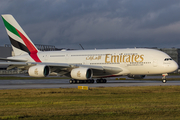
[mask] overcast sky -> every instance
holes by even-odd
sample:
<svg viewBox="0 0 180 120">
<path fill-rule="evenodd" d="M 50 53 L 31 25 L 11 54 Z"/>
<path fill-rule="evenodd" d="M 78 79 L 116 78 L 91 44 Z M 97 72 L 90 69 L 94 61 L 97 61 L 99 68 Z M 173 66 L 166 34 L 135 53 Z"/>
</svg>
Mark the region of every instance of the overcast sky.
<svg viewBox="0 0 180 120">
<path fill-rule="evenodd" d="M 180 0 L 0 0 L 0 14 L 12 14 L 27 34 L 35 44 L 54 45 L 59 48 L 66 48 L 81 49 L 79 44 L 82 44 L 85 49 L 116 48 L 121 48 L 144 47 L 148 47 L 169 48 L 173 47 L 180 48 Z M 2 46 L 5 44 L 10 44 L 2 19 L 0 19 L 0 45 Z"/>
</svg>

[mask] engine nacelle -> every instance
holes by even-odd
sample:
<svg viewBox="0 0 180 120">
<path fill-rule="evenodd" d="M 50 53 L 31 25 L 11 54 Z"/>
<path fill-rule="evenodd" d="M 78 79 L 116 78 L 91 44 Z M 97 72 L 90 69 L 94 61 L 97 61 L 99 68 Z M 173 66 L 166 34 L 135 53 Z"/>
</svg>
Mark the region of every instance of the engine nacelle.
<svg viewBox="0 0 180 120">
<path fill-rule="evenodd" d="M 44 77 L 48 76 L 50 72 L 50 68 L 48 66 L 44 65 L 35 65 L 37 66 L 33 66 L 29 68 L 28 72 L 30 76 L 35 77 Z"/>
<path fill-rule="evenodd" d="M 142 79 L 146 76 L 144 75 L 128 75 L 129 78 L 140 79 Z"/>
<path fill-rule="evenodd" d="M 91 79 L 93 75 L 93 73 L 91 69 L 87 68 L 74 68 L 76 69 L 72 69 L 71 73 L 71 77 L 74 79 L 83 80 Z"/>
</svg>

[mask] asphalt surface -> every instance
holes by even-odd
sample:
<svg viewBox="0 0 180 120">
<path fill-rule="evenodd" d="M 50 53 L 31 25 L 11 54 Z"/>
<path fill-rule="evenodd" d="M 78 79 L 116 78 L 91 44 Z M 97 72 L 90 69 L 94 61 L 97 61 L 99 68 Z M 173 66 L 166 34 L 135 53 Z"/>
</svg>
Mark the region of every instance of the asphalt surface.
<svg viewBox="0 0 180 120">
<path fill-rule="evenodd" d="M 162 83 L 161 81 L 157 81 L 143 80 L 132 80 L 134 79 L 121 80 L 107 79 L 107 83 L 96 83 L 96 82 L 92 84 L 69 84 L 69 80 L 67 79 L 42 79 L 40 80 L 0 80 L 0 89 L 36 89 L 53 88 L 76 88 L 79 86 L 97 87 L 110 87 L 135 86 L 165 86 L 180 85 L 180 80 L 178 81 L 167 81 L 167 83 Z M 151 78 L 157 78 L 157 76 L 151 76 Z M 176 76 L 176 78 L 179 77 L 180 79 L 180 76 Z M 174 78 L 174 76 L 171 77 Z"/>
</svg>

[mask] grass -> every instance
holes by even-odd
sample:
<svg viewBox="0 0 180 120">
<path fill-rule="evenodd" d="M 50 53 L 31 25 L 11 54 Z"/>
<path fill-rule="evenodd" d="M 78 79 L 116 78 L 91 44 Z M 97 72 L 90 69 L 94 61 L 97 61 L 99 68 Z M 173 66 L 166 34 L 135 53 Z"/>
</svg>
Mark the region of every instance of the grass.
<svg viewBox="0 0 180 120">
<path fill-rule="evenodd" d="M 151 86 L 149 87 L 108 87 L 92 88 L 87 91 L 83 90 L 79 90 L 76 88 L 70 88 L 48 89 L 29 89 L 7 90 L 0 90 L 0 119 L 20 119 L 27 120 L 36 119 L 43 120 L 52 119 L 79 120 L 90 120 L 95 119 L 102 120 L 133 119 L 139 120 L 143 119 L 150 120 L 158 119 L 159 120 L 180 119 L 180 113 L 179 115 L 180 107 L 180 86 Z"/>
</svg>

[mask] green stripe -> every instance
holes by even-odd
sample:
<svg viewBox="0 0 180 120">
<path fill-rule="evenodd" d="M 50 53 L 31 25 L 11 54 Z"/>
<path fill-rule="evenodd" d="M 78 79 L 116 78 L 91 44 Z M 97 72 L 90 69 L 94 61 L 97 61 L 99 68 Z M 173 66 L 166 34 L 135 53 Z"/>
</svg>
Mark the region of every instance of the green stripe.
<svg viewBox="0 0 180 120">
<path fill-rule="evenodd" d="M 15 27 L 14 27 L 10 24 L 2 17 L 3 21 L 5 26 L 8 30 L 21 38 L 17 31 Z"/>
</svg>

